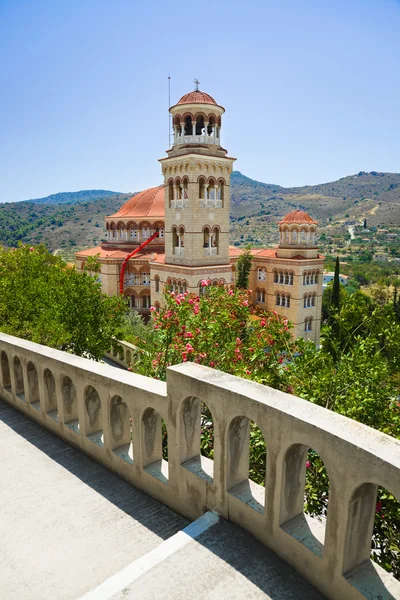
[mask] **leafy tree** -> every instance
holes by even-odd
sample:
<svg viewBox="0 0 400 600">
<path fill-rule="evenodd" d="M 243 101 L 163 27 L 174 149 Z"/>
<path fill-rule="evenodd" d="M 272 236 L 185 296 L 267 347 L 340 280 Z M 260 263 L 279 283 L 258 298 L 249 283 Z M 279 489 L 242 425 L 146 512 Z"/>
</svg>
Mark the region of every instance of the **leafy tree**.
<svg viewBox="0 0 400 600">
<path fill-rule="evenodd" d="M 241 255 L 238 260 L 237 267 L 237 287 L 244 289 L 248 289 L 249 276 L 251 268 L 252 262 L 251 251 L 251 247 L 247 246 Z"/>
<path fill-rule="evenodd" d="M 21 246 L 13 250 L 6 250 L 0 247 L 0 328 L 3 332 L 52 347 L 100 360 L 104 354 L 119 337 L 125 307 L 123 299 L 102 295 L 100 284 L 86 273 L 77 272 L 75 268 L 67 266 L 59 257 L 54 257 L 43 247 L 31 247 Z"/>
</svg>

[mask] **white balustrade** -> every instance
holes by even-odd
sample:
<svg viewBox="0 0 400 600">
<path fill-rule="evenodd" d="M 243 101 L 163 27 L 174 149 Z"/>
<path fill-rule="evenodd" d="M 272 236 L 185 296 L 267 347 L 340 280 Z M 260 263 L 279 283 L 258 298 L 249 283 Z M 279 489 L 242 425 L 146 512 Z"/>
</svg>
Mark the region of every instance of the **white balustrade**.
<svg viewBox="0 0 400 600">
<path fill-rule="evenodd" d="M 375 516 L 377 484 L 384 487 L 400 500 L 400 441 L 300 398 L 190 362 L 168 368 L 166 383 L 72 355 L 4 334 L 0 334 L 0 397 L 27 416 L 161 502 L 190 519 L 196 519 L 209 509 L 239 525 L 280 556 L 329 599 L 400 598 L 400 583 L 369 559 L 373 521 Z M 327 518 L 321 521 L 304 514 L 304 493 L 307 452 L 310 447 L 316 449 L 324 462 L 330 481 Z M 249 440 L 251 419 L 261 429 L 267 444 L 265 488 L 249 480 Z M 205 402 L 212 416 L 214 429 L 214 460 L 201 455 L 201 402 Z M 168 434 L 167 459 L 163 457 L 163 420 Z M 126 353 L 129 349 L 121 351 L 121 359 L 127 360 Z"/>
</svg>

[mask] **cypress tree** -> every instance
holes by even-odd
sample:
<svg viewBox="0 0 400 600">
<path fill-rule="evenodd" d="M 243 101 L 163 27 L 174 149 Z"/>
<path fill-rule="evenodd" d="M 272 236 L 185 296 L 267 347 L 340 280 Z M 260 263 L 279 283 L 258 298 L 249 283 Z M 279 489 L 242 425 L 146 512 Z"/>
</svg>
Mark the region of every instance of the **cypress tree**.
<svg viewBox="0 0 400 600">
<path fill-rule="evenodd" d="M 339 274 L 340 270 L 339 257 L 337 256 L 334 275 L 331 305 L 331 309 L 336 312 L 340 312 L 340 285 Z"/>
<path fill-rule="evenodd" d="M 252 259 L 250 251 L 252 249 L 248 245 L 238 260 L 237 269 L 237 287 L 244 289 L 248 289 L 249 276 L 251 268 Z"/>
</svg>

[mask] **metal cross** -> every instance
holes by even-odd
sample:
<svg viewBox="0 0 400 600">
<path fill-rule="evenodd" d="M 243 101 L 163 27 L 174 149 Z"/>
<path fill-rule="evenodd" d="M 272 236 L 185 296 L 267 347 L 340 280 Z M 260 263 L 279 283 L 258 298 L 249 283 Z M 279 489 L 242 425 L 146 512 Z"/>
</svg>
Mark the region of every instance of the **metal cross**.
<svg viewBox="0 0 400 600">
<path fill-rule="evenodd" d="M 198 91 L 198 87 L 200 83 L 198 79 L 196 78 L 194 78 L 194 82 L 196 85 L 196 91 Z"/>
</svg>

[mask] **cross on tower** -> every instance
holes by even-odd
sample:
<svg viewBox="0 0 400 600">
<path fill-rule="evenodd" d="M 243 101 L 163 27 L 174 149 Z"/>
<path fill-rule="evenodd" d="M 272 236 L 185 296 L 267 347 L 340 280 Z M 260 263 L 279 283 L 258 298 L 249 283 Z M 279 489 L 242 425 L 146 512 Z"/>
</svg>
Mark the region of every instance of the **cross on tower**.
<svg viewBox="0 0 400 600">
<path fill-rule="evenodd" d="M 199 88 L 198 87 L 200 83 L 198 79 L 196 78 L 194 78 L 194 82 L 196 85 L 196 90 L 197 92 Z"/>
</svg>

